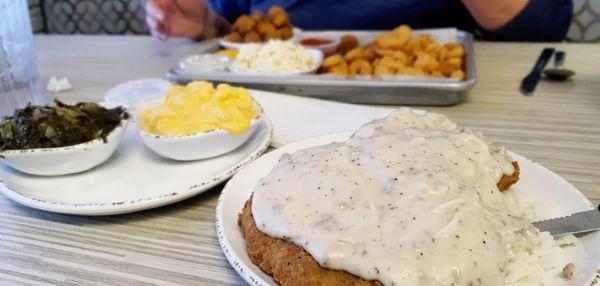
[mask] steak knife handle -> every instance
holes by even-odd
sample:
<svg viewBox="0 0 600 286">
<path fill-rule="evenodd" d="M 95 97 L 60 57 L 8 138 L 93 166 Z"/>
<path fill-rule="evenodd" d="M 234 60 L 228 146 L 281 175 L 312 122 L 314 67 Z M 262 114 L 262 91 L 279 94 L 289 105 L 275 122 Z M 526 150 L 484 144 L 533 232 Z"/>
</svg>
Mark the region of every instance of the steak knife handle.
<svg viewBox="0 0 600 286">
<path fill-rule="evenodd" d="M 555 49 L 553 48 L 545 48 L 540 55 L 532 71 L 533 72 L 537 73 L 541 73 L 551 58 L 555 51 Z"/>
</svg>

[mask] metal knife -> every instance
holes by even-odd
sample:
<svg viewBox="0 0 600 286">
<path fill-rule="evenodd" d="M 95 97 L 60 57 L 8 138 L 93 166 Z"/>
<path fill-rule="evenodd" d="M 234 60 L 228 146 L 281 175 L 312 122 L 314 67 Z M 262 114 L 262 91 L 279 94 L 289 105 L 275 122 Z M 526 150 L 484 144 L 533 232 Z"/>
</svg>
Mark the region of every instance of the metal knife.
<svg viewBox="0 0 600 286">
<path fill-rule="evenodd" d="M 570 234 L 574 234 L 593 231 L 600 230 L 600 205 L 598 208 L 594 210 L 586 211 L 573 214 L 569 216 L 546 220 L 532 223 L 533 225 L 541 231 L 547 231 L 554 236 Z"/>
<path fill-rule="evenodd" d="M 529 74 L 522 80 L 521 85 L 521 92 L 525 95 L 531 95 L 540 79 L 543 71 L 546 65 L 551 58 L 554 53 L 555 49 L 553 48 L 545 48 L 540 55 L 533 68 Z"/>
</svg>

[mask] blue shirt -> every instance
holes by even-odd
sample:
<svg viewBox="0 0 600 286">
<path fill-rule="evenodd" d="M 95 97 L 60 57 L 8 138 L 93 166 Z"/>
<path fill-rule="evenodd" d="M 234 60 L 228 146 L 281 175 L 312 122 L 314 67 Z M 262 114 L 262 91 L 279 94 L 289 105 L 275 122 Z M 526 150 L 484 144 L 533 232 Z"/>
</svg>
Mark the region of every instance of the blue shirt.
<svg viewBox="0 0 600 286">
<path fill-rule="evenodd" d="M 289 14 L 294 26 L 307 30 L 385 30 L 394 28 L 401 24 L 406 24 L 414 28 L 455 27 L 459 29 L 469 31 L 486 40 L 521 41 L 561 41 L 565 38 L 573 13 L 572 0 L 530 0 L 527 6 L 514 18 L 510 22 L 495 30 L 485 30 L 479 26 L 462 3 L 457 0 L 323 0 L 208 0 L 211 7 L 218 13 L 233 23 L 239 15 L 248 14 L 258 9 L 266 12 L 271 5 L 281 5 Z"/>
</svg>

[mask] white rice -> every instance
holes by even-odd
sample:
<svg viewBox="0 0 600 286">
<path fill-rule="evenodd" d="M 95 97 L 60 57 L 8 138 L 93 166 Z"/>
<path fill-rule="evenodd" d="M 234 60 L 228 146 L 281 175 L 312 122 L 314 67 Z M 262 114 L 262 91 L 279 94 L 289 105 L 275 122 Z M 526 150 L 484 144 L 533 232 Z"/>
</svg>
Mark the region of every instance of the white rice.
<svg viewBox="0 0 600 286">
<path fill-rule="evenodd" d="M 571 263 L 568 253 L 567 248 L 580 244 L 577 238 L 572 235 L 561 236 L 555 240 L 548 232 L 544 232 L 536 234 L 531 241 L 536 241 L 537 243 L 522 245 L 510 245 L 510 249 L 507 250 L 507 262 L 504 266 L 505 286 L 516 286 L 567 285 L 568 280 L 565 280 L 562 276 L 562 269 L 569 263 Z M 547 206 L 551 203 L 534 203 L 525 199 L 518 197 L 518 190 L 513 190 L 506 193 L 508 198 L 512 201 L 515 208 L 511 211 L 520 216 L 532 222 L 559 216 L 556 206 Z"/>
</svg>

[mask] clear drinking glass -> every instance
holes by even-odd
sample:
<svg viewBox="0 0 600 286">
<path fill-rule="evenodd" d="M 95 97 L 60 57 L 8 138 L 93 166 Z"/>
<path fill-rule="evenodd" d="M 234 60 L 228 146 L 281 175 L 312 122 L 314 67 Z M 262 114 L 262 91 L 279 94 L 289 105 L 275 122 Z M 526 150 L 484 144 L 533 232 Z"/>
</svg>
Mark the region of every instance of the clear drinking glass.
<svg viewBox="0 0 600 286">
<path fill-rule="evenodd" d="M 45 103 L 38 80 L 38 72 L 33 43 L 32 30 L 29 15 L 27 0 L 0 0 L 0 116 L 9 115 L 16 108 L 25 106 L 28 102 L 39 104 Z"/>
</svg>

